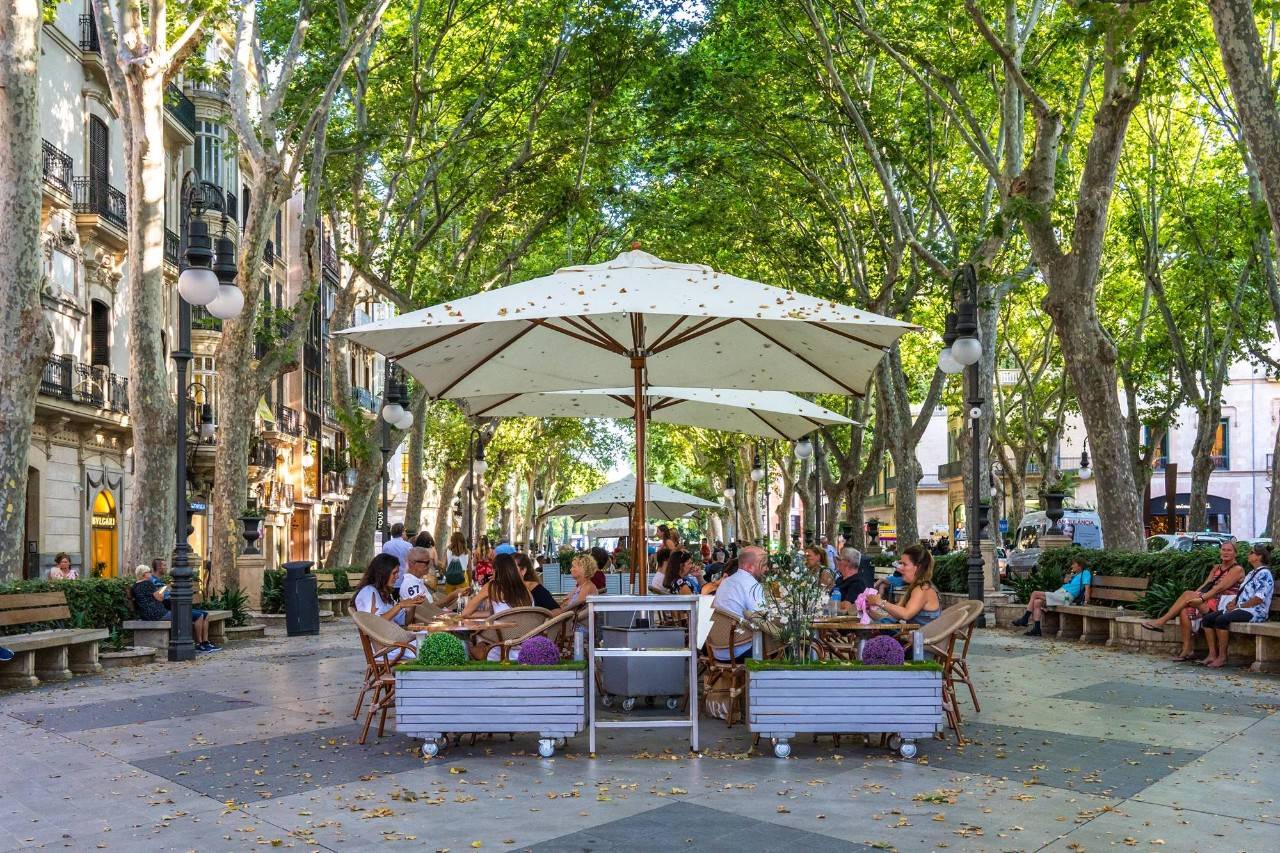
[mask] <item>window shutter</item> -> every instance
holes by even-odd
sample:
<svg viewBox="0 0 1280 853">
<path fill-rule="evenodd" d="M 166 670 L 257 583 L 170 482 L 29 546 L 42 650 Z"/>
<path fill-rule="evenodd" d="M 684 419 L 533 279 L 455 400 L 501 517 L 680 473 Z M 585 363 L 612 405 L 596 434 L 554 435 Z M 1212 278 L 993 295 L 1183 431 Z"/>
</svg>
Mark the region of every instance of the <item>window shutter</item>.
<svg viewBox="0 0 1280 853">
<path fill-rule="evenodd" d="M 110 309 L 103 303 L 94 299 L 92 303 L 91 322 L 91 365 L 97 365 L 110 366 Z"/>
</svg>

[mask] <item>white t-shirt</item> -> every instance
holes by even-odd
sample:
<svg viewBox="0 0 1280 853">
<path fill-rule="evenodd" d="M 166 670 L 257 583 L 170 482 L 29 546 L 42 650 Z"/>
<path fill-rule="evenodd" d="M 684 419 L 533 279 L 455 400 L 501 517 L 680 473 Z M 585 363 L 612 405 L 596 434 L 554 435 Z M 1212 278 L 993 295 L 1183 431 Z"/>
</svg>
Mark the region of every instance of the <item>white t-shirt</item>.
<svg viewBox="0 0 1280 853">
<path fill-rule="evenodd" d="M 490 602 L 492 615 L 497 615 L 511 609 L 509 605 L 504 602 L 491 601 Z M 501 652 L 499 648 L 495 647 L 487 653 L 487 660 L 495 662 L 500 661 L 501 657 Z M 508 660 L 513 662 L 518 661 L 519 653 L 519 647 L 511 649 L 508 653 Z"/>
<path fill-rule="evenodd" d="M 832 544 L 827 544 L 824 549 L 827 557 L 827 567 L 832 570 L 836 569 L 837 555 L 836 549 Z"/>
<path fill-rule="evenodd" d="M 655 571 L 651 577 L 650 584 L 650 589 L 664 589 L 665 575 L 665 571 Z"/>
<path fill-rule="evenodd" d="M 407 570 L 407 555 L 409 551 L 413 546 L 411 542 L 400 537 L 390 539 L 383 545 L 382 552 L 396 557 L 399 562 L 401 575 Z"/>
<path fill-rule="evenodd" d="M 399 585 L 399 596 L 401 600 L 412 598 L 422 595 L 426 595 L 431 598 L 422 578 L 405 571 Z"/>
<path fill-rule="evenodd" d="M 464 573 L 469 569 L 471 556 L 469 553 L 455 554 L 446 548 L 446 555 L 442 567 L 442 571 L 447 573 L 450 562 L 455 559 L 459 561 Z"/>
<path fill-rule="evenodd" d="M 763 588 L 759 581 L 742 568 L 724 579 L 717 588 L 713 601 L 713 606 L 737 616 L 741 618 L 745 613 L 760 609 L 763 603 Z M 735 658 L 750 650 L 752 644 L 749 642 L 740 644 L 734 648 L 733 654 Z M 716 649 L 715 653 L 717 660 L 729 660 L 728 651 Z"/>
<path fill-rule="evenodd" d="M 373 586 L 365 586 L 359 590 L 355 597 L 355 606 L 359 611 L 382 616 L 393 608 L 394 604 L 383 599 Z M 402 610 L 394 616 L 394 621 L 401 626 L 405 624 L 406 613 Z"/>
</svg>

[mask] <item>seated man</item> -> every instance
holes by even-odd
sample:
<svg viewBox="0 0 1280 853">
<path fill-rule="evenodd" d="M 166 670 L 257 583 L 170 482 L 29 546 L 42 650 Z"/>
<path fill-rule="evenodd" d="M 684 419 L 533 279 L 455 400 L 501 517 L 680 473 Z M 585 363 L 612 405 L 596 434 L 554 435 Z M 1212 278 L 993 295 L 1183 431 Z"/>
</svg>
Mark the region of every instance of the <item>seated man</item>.
<svg viewBox="0 0 1280 853">
<path fill-rule="evenodd" d="M 403 601 L 425 596 L 426 602 L 418 606 L 423 611 L 410 614 L 410 622 L 419 622 L 437 614 L 440 609 L 452 603 L 459 595 L 459 591 L 441 595 L 439 601 L 433 601 L 429 589 L 434 571 L 434 549 L 425 547 L 413 546 L 406 554 L 406 568 L 400 580 L 398 588 L 399 599 Z"/>
<path fill-rule="evenodd" d="M 840 607 L 840 612 L 848 612 L 853 610 L 857 597 L 867 588 L 860 574 L 860 566 L 863 555 L 855 548 L 847 546 L 841 549 L 836 563 L 838 576 L 833 589 L 838 590 L 841 596 Z"/>
<path fill-rule="evenodd" d="M 716 590 L 713 601 L 713 606 L 741 619 L 746 614 L 760 609 L 763 603 L 764 594 L 760 579 L 767 572 L 768 564 L 764 550 L 756 546 L 749 546 L 742 549 L 737 558 L 738 570 L 723 579 Z M 736 661 L 751 655 L 751 643 L 745 643 L 733 648 L 733 657 Z M 716 659 L 729 660 L 728 650 L 716 650 Z"/>
<path fill-rule="evenodd" d="M 170 590 L 163 577 L 166 568 L 164 558 L 156 558 L 149 569 L 146 565 L 138 565 L 135 570 L 135 583 L 131 589 L 131 596 L 140 621 L 170 621 L 169 604 Z M 213 652 L 221 649 L 208 641 L 208 612 L 192 607 L 192 634 L 197 652 Z"/>
<path fill-rule="evenodd" d="M 1044 608 L 1048 606 L 1063 606 L 1081 603 L 1088 603 L 1089 588 L 1092 578 L 1091 571 L 1085 566 L 1082 558 L 1074 558 L 1071 564 L 1071 568 L 1061 587 L 1053 591 L 1035 591 L 1031 594 L 1026 610 L 1022 616 L 1011 624 L 1020 627 L 1025 627 L 1030 619 L 1035 622 L 1031 630 L 1025 632 L 1027 636 L 1041 636 L 1041 620 Z"/>
</svg>

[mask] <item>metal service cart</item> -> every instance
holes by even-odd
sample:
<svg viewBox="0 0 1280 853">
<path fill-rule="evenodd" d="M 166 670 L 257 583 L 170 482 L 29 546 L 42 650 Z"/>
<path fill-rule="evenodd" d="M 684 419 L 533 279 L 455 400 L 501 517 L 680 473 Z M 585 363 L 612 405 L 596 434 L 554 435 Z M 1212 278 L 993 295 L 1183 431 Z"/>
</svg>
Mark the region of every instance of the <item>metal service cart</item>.
<svg viewBox="0 0 1280 853">
<path fill-rule="evenodd" d="M 678 647 L 644 647 L 638 648 L 597 646 L 592 642 L 588 651 L 588 717 L 589 751 L 595 753 L 597 728 L 689 728 L 690 749 L 699 750 L 698 729 L 698 682 L 697 637 L 698 595 L 657 596 L 610 595 L 588 597 L 588 638 L 622 637 L 628 640 L 646 636 L 643 632 L 636 634 L 612 631 L 597 633 L 596 626 L 604 621 L 605 614 L 627 611 L 686 613 L 688 618 L 687 641 Z M 688 715 L 677 718 L 649 718 L 625 720 L 599 720 L 597 704 L 597 675 L 602 661 L 619 659 L 624 666 L 630 660 L 638 661 L 655 658 L 684 658 L 687 662 L 687 677 Z M 666 632 L 653 635 L 659 639 Z"/>
</svg>

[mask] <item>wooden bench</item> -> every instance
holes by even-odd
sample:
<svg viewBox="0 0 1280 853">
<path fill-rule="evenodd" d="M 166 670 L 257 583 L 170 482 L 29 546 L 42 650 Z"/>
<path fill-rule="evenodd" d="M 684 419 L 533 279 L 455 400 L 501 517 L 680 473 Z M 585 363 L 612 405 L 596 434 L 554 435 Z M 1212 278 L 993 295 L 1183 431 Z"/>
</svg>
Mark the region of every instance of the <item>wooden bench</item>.
<svg viewBox="0 0 1280 853">
<path fill-rule="evenodd" d="M 167 649 L 171 628 L 171 620 L 147 620 L 133 619 L 122 622 L 122 629 L 133 632 L 133 645 L 141 647 L 150 647 L 159 650 Z M 216 645 L 224 645 L 226 641 L 225 623 L 233 613 L 228 610 L 209 610 L 209 640 Z M 198 589 L 193 596 L 193 607 L 201 610 L 202 595 Z M 126 597 L 130 610 L 136 614 L 136 609 L 131 591 L 126 591 Z"/>
<path fill-rule="evenodd" d="M 74 674 L 99 673 L 102 669 L 98 659 L 98 643 L 109 636 L 108 629 L 92 628 L 58 628 L 0 637 L 0 644 L 14 652 L 13 660 L 0 664 L 0 687 L 32 687 L 43 681 L 67 680 Z M 0 626 L 20 626 L 71 619 L 71 615 L 64 592 L 0 595 Z"/>
<path fill-rule="evenodd" d="M 1254 659 L 1249 668 L 1255 672 L 1280 672 L 1280 621 L 1274 621 L 1280 614 L 1280 596 L 1274 596 L 1270 606 L 1270 614 L 1272 621 L 1253 623 L 1233 623 L 1230 630 L 1232 634 L 1250 636 L 1254 638 L 1255 644 Z"/>
<path fill-rule="evenodd" d="M 1047 635 L 1055 634 L 1059 640 L 1081 640 L 1088 643 L 1105 643 L 1110 639 L 1112 621 L 1121 616 L 1133 615 L 1123 608 L 1144 596 L 1149 585 L 1149 578 L 1098 575 L 1093 574 L 1088 590 L 1088 604 L 1046 607 L 1042 621 L 1042 631 Z M 1110 606 L 1095 603 L 1108 602 Z"/>
<path fill-rule="evenodd" d="M 318 596 L 321 611 L 327 611 L 338 617 L 348 616 L 351 597 L 351 592 L 339 593 L 335 592 L 336 584 L 333 573 L 328 572 L 316 572 Z"/>
</svg>

